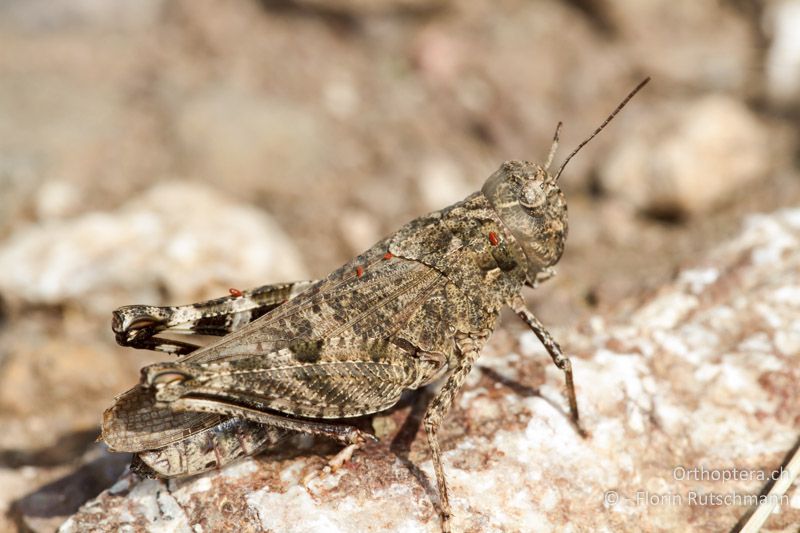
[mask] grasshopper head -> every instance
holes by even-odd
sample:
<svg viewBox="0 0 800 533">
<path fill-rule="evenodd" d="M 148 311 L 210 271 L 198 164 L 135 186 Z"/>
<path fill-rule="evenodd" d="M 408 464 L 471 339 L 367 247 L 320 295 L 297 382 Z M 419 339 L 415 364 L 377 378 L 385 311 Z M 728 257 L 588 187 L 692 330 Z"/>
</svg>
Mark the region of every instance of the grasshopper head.
<svg viewBox="0 0 800 533">
<path fill-rule="evenodd" d="M 503 223 L 512 234 L 522 249 L 528 261 L 527 276 L 529 282 L 533 283 L 539 273 L 558 262 L 564 250 L 564 244 L 568 233 L 566 200 L 555 179 L 543 167 L 529 162 L 510 161 L 503 164 L 487 181 L 481 191 L 489 201 Z"/>
<path fill-rule="evenodd" d="M 558 145 L 561 122 L 557 126 L 548 158 L 543 167 L 532 163 L 515 161 L 506 162 L 484 184 L 482 192 L 491 204 L 505 226 L 512 234 L 522 249 L 528 261 L 527 274 L 527 283 L 535 287 L 538 274 L 545 272 L 547 268 L 558 262 L 563 252 L 567 233 L 567 208 L 565 198 L 557 183 L 562 172 L 571 159 L 604 128 L 643 86 L 650 81 L 648 76 L 635 87 L 597 129 L 570 153 L 553 177 L 548 172 Z"/>
</svg>

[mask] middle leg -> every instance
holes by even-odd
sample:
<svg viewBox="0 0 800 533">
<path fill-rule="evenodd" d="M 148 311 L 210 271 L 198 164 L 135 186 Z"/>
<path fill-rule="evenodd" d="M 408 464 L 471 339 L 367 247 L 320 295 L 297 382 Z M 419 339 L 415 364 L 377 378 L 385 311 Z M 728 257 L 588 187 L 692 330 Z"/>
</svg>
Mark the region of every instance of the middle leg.
<svg viewBox="0 0 800 533">
<path fill-rule="evenodd" d="M 445 533 L 450 532 L 450 520 L 452 515 L 447 484 L 441 458 L 441 451 L 438 439 L 438 431 L 440 424 L 452 405 L 455 396 L 461 388 L 474 363 L 478 356 L 487 336 L 466 336 L 456 341 L 456 345 L 460 356 L 456 367 L 449 376 L 445 383 L 432 400 L 427 410 L 423 423 L 431 450 L 433 463 L 440 500 L 440 506 L 442 517 L 442 528 Z"/>
</svg>

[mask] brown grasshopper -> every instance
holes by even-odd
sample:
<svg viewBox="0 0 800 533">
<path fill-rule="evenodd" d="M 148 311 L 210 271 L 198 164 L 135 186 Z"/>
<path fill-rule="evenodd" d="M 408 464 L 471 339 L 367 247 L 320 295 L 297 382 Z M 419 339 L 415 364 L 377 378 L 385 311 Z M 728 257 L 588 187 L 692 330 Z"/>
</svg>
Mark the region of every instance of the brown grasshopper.
<svg viewBox="0 0 800 533">
<path fill-rule="evenodd" d="M 565 376 L 571 416 L 577 426 L 579 418 L 570 360 L 536 317 L 526 307 L 521 292 L 523 286 L 533 287 L 553 275 L 552 266 L 561 258 L 567 233 L 567 205 L 557 182 L 568 161 L 604 127 L 649 79 L 645 79 L 624 99 L 611 115 L 567 157 L 554 177 L 547 173 L 558 145 L 559 123 L 545 166 L 517 161 L 505 162 L 476 193 L 447 208 L 416 219 L 321 280 L 267 286 L 248 291 L 231 290 L 232 296 L 181 307 L 126 306 L 114 311 L 113 326 L 119 344 L 185 356 L 172 363 L 153 364 L 143 369 L 140 384 L 118 397 L 103 416 L 102 438 L 112 450 L 137 453 L 134 465 L 141 472 L 163 477 L 192 475 L 256 453 L 297 432 L 328 436 L 346 445 L 348 453 L 373 436 L 354 427 L 332 421 L 381 412 L 396 404 L 404 390 L 420 388 L 443 376 L 447 378 L 428 406 L 424 421 L 438 486 L 444 531 L 450 531 L 451 506 L 436 431 L 497 323 L 501 307 L 508 305 L 528 324 Z M 225 336 L 207 347 L 155 335 L 164 332 Z"/>
</svg>

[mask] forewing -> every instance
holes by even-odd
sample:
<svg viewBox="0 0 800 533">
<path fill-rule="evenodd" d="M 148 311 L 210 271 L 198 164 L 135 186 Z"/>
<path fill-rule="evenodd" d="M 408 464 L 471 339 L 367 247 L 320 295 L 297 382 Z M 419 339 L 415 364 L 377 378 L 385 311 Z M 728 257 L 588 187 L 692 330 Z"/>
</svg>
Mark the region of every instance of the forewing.
<svg viewBox="0 0 800 533">
<path fill-rule="evenodd" d="M 397 334 L 430 296 L 447 283 L 442 274 L 423 264 L 401 258 L 391 257 L 371 264 L 366 260 L 349 264 L 315 287 L 236 334 L 175 364 L 154 365 L 146 370 L 150 382 L 157 382 L 159 375 L 181 375 L 190 377 L 180 382 L 165 385 L 159 399 L 168 401 L 188 396 L 214 398 L 227 402 L 239 402 L 253 408 L 269 410 L 302 417 L 333 418 L 357 416 L 383 410 L 397 402 L 403 390 L 417 383 L 420 371 L 433 371 L 417 360 L 413 348 L 396 342 Z"/>
<path fill-rule="evenodd" d="M 357 258 L 330 275 L 327 279 L 239 331 L 185 358 L 181 362 L 203 363 L 239 359 L 253 359 L 268 368 L 274 363 L 283 364 L 279 359 L 275 360 L 280 349 L 298 341 L 311 342 L 334 338 L 351 339 L 358 341 L 388 339 L 400 330 L 428 296 L 444 285 L 447 280 L 439 271 L 420 263 L 397 257 L 383 259 L 385 252 L 373 252 Z M 337 354 L 347 359 L 347 354 Z"/>
<path fill-rule="evenodd" d="M 156 384 L 162 376 L 184 376 L 183 380 L 175 380 L 161 385 L 157 399 L 168 402 L 184 398 L 217 399 L 221 402 L 243 405 L 253 409 L 269 411 L 310 418 L 342 418 L 362 415 L 386 409 L 397 402 L 403 390 L 415 381 L 416 366 L 407 361 L 390 361 L 397 358 L 387 354 L 391 351 L 400 351 L 399 347 L 380 341 L 355 342 L 349 339 L 330 339 L 314 345 L 294 346 L 281 349 L 270 358 L 272 365 L 264 365 L 253 359 L 240 359 L 197 364 L 185 363 L 152 365 L 145 370 L 147 380 Z"/>
</svg>

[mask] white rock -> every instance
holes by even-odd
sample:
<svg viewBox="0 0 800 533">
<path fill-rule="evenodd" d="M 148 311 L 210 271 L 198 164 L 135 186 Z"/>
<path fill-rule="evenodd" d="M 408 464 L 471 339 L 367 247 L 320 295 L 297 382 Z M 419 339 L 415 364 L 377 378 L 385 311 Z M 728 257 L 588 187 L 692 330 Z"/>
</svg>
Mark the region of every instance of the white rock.
<svg viewBox="0 0 800 533">
<path fill-rule="evenodd" d="M 797 398 L 795 356 L 775 352 L 766 365 L 759 364 L 764 346 L 793 347 L 783 332 L 794 330 L 800 304 L 790 299 L 774 300 L 776 289 L 800 285 L 800 248 L 789 248 L 770 265 L 753 259 L 771 246 L 769 235 L 800 236 L 800 229 L 792 223 L 800 214 L 798 209 L 750 219 L 742 234 L 706 257 L 707 270 L 693 269 L 665 288 L 617 327 L 611 318 L 603 331 L 573 334 L 590 336 L 575 343 L 588 348 L 573 360 L 578 397 L 590 438 L 582 439 L 567 420 L 562 375 L 544 358 L 523 357 L 508 365 L 505 354 L 485 353 L 477 365 L 503 371 L 502 391 L 485 385 L 486 375 L 469 385 L 442 426 L 443 464 L 449 482 L 455 529 L 469 531 L 564 531 L 568 524 L 575 531 L 731 529 L 748 509 L 733 505 L 701 509 L 688 503 L 689 493 L 757 494 L 765 485 L 755 477 L 727 483 L 676 476 L 676 468 L 712 470 L 718 479 L 735 469 L 770 472 L 778 468 L 796 440 L 800 403 Z M 306 470 L 325 463 L 311 454 L 281 461 L 268 457 L 245 461 L 251 475 L 231 478 L 222 471 L 180 483 L 169 495 L 181 506 L 189 525 L 202 523 L 204 527 L 306 531 L 439 531 L 430 455 L 411 456 L 414 471 L 393 451 L 391 434 L 379 445 L 369 446 L 354 456 L 351 465 L 309 488 L 296 483 Z M 145 482 L 133 488 L 127 498 L 105 492 L 73 516 L 61 531 L 119 527 L 132 517 L 145 527 L 156 527 L 157 483 Z M 775 525 L 800 523 L 796 487 L 790 491 Z M 761 321 L 756 306 L 771 303 L 774 321 Z M 525 394 L 507 384 L 511 379 L 540 392 Z M 401 427 L 404 415 L 399 411 L 388 415 Z M 758 329 L 759 342 L 738 342 L 752 337 Z M 221 501 L 233 507 L 226 513 L 219 510 Z M 740 312 L 728 312 L 742 300 Z M 611 490 L 620 500 L 607 500 Z M 668 304 L 678 302 L 677 312 Z"/>
<path fill-rule="evenodd" d="M 11 302 L 34 304 L 52 304 L 90 302 L 98 312 L 107 313 L 117 305 L 131 303 L 158 302 L 157 284 L 165 286 L 176 303 L 186 303 L 193 298 L 224 294 L 226 287 L 246 288 L 267 283 L 305 278 L 305 271 L 295 247 L 269 216 L 253 207 L 235 203 L 213 190 L 197 183 L 173 182 L 155 186 L 114 212 L 95 212 L 64 221 L 47 221 L 22 227 L 0 245 L 0 291 Z"/>
</svg>

